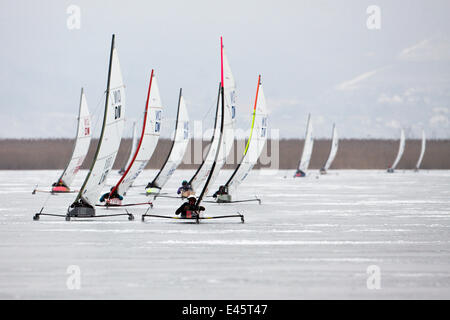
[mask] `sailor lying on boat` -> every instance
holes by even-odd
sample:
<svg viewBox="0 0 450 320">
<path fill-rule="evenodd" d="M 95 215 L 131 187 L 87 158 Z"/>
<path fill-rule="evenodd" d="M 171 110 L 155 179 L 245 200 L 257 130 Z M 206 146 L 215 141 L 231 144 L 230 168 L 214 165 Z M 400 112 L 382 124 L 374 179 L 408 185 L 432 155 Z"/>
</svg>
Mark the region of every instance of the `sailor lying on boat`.
<svg viewBox="0 0 450 320">
<path fill-rule="evenodd" d="M 205 208 L 202 206 L 197 206 L 196 203 L 197 198 L 193 195 L 188 196 L 188 202 L 183 203 L 176 211 L 175 214 L 178 215 L 182 214 L 181 215 L 182 218 L 193 218 L 202 211 L 205 211 Z"/>
<path fill-rule="evenodd" d="M 53 183 L 52 186 L 52 192 L 65 192 L 70 191 L 68 187 L 64 184 L 62 180 L 58 180 L 58 182 Z"/>
<path fill-rule="evenodd" d="M 218 191 L 217 191 L 213 194 L 213 198 L 217 198 L 218 195 L 227 195 L 228 193 L 228 191 L 226 187 L 222 185 L 221 187 L 220 185 Z"/>
<path fill-rule="evenodd" d="M 227 203 L 231 202 L 232 199 L 230 194 L 228 192 L 228 187 L 224 185 L 221 185 L 218 190 L 218 191 L 215 192 L 212 197 L 219 203 L 222 203 L 227 202 Z"/>
<path fill-rule="evenodd" d="M 187 197 L 192 194 L 194 194 L 193 190 L 191 186 L 188 182 L 189 181 L 183 180 L 182 182 L 182 186 L 177 190 L 177 194 L 181 194 L 182 197 Z"/>
<path fill-rule="evenodd" d="M 59 181 L 52 184 L 53 187 L 59 186 L 63 186 L 66 187 L 62 181 L 63 180 L 59 180 Z"/>
<path fill-rule="evenodd" d="M 301 171 L 303 170 L 298 169 L 295 174 L 294 177 L 304 177 L 306 176 L 305 172 Z"/>
<path fill-rule="evenodd" d="M 112 192 L 108 192 L 104 194 L 103 194 L 99 200 L 100 202 L 104 202 L 107 198 L 109 200 L 112 199 L 116 199 L 123 200 L 123 197 L 117 193 L 117 187 L 111 195 L 109 194 Z M 110 191 L 113 191 L 114 187 L 111 187 Z"/>
</svg>

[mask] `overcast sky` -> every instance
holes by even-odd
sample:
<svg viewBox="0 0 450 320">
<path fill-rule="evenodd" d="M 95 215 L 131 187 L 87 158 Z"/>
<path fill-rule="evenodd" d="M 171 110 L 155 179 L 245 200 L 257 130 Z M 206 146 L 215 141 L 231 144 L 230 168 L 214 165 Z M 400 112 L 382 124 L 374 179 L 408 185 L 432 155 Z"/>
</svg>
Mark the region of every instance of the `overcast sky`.
<svg viewBox="0 0 450 320">
<path fill-rule="evenodd" d="M 400 127 L 404 127 L 408 138 L 418 138 L 423 127 L 428 137 L 450 138 L 450 5 L 449 0 L 327 1 L 212 1 L 79 1 L 14 1 L 0 0 L 0 29 L 1 115 L 0 138 L 25 137 L 74 137 L 80 90 L 84 86 L 90 111 L 99 119 L 102 115 L 111 37 L 114 32 L 127 94 L 126 118 L 139 121 L 144 107 L 150 71 L 155 68 L 165 109 L 164 136 L 169 136 L 173 129 L 179 90 L 182 86 L 191 118 L 202 121 L 205 129 L 211 127 L 220 76 L 219 37 L 223 36 L 227 55 L 237 83 L 237 128 L 248 129 L 258 74 L 262 74 L 262 80 L 270 114 L 269 119 L 271 129 L 279 129 L 280 136 L 286 138 L 303 138 L 308 112 L 312 114 L 315 137 L 323 138 L 331 136 L 332 123 L 336 122 L 339 135 L 346 138 L 398 138 Z M 368 30 L 367 21 L 370 15 L 366 11 L 369 5 L 377 5 L 381 11 L 380 29 Z M 77 5 L 81 11 L 80 29 L 68 29 L 69 5 Z M 127 121 L 125 136 L 131 133 L 131 121 Z"/>
</svg>

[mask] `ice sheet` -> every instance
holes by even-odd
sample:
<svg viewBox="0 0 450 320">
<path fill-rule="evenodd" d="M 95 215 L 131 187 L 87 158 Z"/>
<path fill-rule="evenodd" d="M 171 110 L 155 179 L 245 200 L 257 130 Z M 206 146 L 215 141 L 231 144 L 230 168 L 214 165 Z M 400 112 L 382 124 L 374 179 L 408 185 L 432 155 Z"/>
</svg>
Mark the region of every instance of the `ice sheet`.
<svg viewBox="0 0 450 320">
<path fill-rule="evenodd" d="M 172 220 L 150 219 L 143 223 L 139 220 L 146 207 L 127 208 L 136 216 L 135 222 L 123 217 L 67 222 L 63 219 L 48 217 L 33 222 L 32 217 L 43 205 L 46 212 L 64 214 L 76 194 L 49 195 L 44 193 L 30 194 L 37 183 L 40 189 L 48 189 L 61 172 L 56 171 L 0 171 L 0 298 L 7 299 L 133 299 L 335 299 L 409 299 L 450 299 L 450 171 L 396 171 L 393 175 L 382 171 L 332 171 L 322 176 L 311 170 L 306 178 L 292 178 L 294 171 L 254 171 L 240 187 L 237 199 L 260 197 L 263 203 L 219 204 L 205 203 L 208 215 L 245 213 L 246 223 L 241 224 L 239 219 L 201 221 L 199 225 Z M 134 184 L 141 186 L 130 190 L 124 202 L 142 202 L 149 199 L 144 194 L 143 186 L 155 176 L 155 170 L 145 170 Z M 172 215 L 182 201 L 175 199 L 159 198 L 150 213 Z M 81 273 L 81 289 L 71 291 L 66 283 L 70 275 L 66 271 L 69 265 L 79 266 Z M 367 289 L 367 267 L 377 265 L 381 272 L 381 289 Z M 163 191 L 174 193 L 181 180 L 189 178 L 194 171 L 177 170 Z M 87 171 L 81 171 L 75 182 L 75 189 L 81 185 Z M 115 183 L 119 176 L 114 172 L 108 179 L 109 186 Z M 223 170 L 218 180 L 224 181 L 231 172 Z M 123 209 L 111 209 L 107 212 L 122 212 Z"/>
</svg>

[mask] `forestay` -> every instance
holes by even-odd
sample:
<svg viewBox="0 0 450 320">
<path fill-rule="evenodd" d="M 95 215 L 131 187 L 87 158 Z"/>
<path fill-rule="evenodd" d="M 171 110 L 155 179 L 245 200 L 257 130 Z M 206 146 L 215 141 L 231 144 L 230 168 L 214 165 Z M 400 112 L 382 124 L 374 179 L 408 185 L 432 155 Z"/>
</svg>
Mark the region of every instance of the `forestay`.
<svg viewBox="0 0 450 320">
<path fill-rule="evenodd" d="M 394 169 L 395 169 L 401 158 L 403 154 L 405 146 L 405 136 L 404 131 L 405 130 L 401 129 L 401 134 L 399 148 L 396 159 L 395 160 L 391 168 Z"/>
<path fill-rule="evenodd" d="M 261 78 L 259 75 L 257 90 L 252 118 L 252 124 L 248 141 L 241 160 L 237 167 L 225 185 L 228 187 L 233 187 L 234 191 L 243 181 L 248 175 L 256 163 L 263 149 L 267 139 L 267 119 L 268 115 L 267 111 L 265 98 L 261 82 Z"/>
<path fill-rule="evenodd" d="M 422 130 L 422 137 L 421 150 L 420 155 L 418 161 L 416 165 L 416 169 L 419 169 L 422 162 L 426 147 L 426 139 L 425 132 L 426 131 Z"/>
<path fill-rule="evenodd" d="M 302 156 L 298 166 L 298 169 L 304 172 L 308 169 L 311 157 L 313 146 L 314 141 L 313 138 L 313 130 L 310 113 L 308 116 L 307 127 L 305 138 L 304 147 L 302 152 Z"/>
<path fill-rule="evenodd" d="M 106 181 L 107 176 L 112 169 L 119 147 L 123 132 L 124 124 L 125 105 L 126 105 L 124 85 L 122 77 L 118 55 L 114 45 L 114 36 L 113 34 L 111 49 L 109 70 L 104 115 L 102 129 L 97 148 L 90 170 L 85 180 L 75 201 L 76 202 L 80 200 L 93 207 L 97 201 Z"/>
<path fill-rule="evenodd" d="M 332 136 L 332 140 L 330 152 L 328 159 L 324 167 L 325 171 L 329 169 L 337 153 L 338 147 L 338 137 L 337 130 L 335 124 L 333 124 Z"/>
<path fill-rule="evenodd" d="M 72 183 L 75 176 L 79 170 L 81 166 L 84 161 L 89 149 L 91 138 L 91 121 L 87 103 L 83 88 L 82 87 L 81 91 L 79 111 L 78 117 L 77 134 L 71 158 L 69 162 L 64 171 L 58 180 L 60 182 L 65 186 L 69 188 Z"/>
<path fill-rule="evenodd" d="M 134 157 L 116 186 L 120 195 L 125 195 L 129 188 L 146 166 L 152 155 L 156 147 L 160 135 L 162 115 L 163 106 L 162 105 L 158 86 L 156 76 L 152 70 L 143 120 L 141 137 L 135 153 Z"/>
<path fill-rule="evenodd" d="M 151 186 L 160 190 L 170 178 L 183 159 L 186 149 L 190 139 L 189 117 L 185 102 L 182 93 L 181 88 L 180 91 L 175 131 L 172 146 L 166 161 L 157 175 L 151 183 Z"/>
</svg>

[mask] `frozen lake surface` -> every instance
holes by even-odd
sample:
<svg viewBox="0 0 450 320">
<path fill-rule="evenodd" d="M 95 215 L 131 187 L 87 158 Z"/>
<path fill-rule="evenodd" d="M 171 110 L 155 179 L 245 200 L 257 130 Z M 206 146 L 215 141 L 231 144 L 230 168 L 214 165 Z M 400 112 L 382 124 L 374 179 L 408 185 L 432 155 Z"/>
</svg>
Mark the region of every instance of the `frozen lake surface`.
<svg viewBox="0 0 450 320">
<path fill-rule="evenodd" d="M 331 171 L 327 176 L 318 176 L 316 171 L 310 171 L 309 177 L 292 179 L 293 171 L 254 171 L 239 189 L 238 199 L 260 197 L 263 203 L 221 204 L 205 203 L 209 216 L 239 212 L 245 213 L 246 223 L 242 224 L 239 219 L 208 220 L 198 225 L 175 220 L 151 219 L 141 222 L 140 217 L 147 207 L 132 207 L 128 209 L 136 216 L 134 222 L 123 217 L 65 222 L 63 218 L 41 217 L 41 221 L 33 221 L 32 216 L 45 204 L 45 212 L 65 214 L 76 194 L 49 195 L 44 193 L 30 194 L 36 184 L 42 189 L 48 189 L 62 171 L 0 171 L 0 298 L 5 299 L 303 299 L 429 299 L 450 299 L 450 171 L 422 171 L 418 173 L 400 170 L 391 175 L 383 171 Z M 150 213 L 172 215 L 181 202 L 177 199 L 159 198 Z M 66 284 L 71 275 L 66 272 L 71 265 L 79 266 L 81 285 L 80 290 L 70 290 Z M 163 191 L 174 193 L 181 180 L 189 178 L 194 171 L 178 170 Z M 367 289 L 368 267 L 374 265 L 380 269 L 380 289 Z M 148 200 L 143 193 L 143 187 L 135 187 L 129 193 L 124 202 L 140 202 Z M 146 170 L 137 180 L 136 185 L 145 184 L 154 177 L 155 170 Z M 79 188 L 87 171 L 81 171 L 74 183 Z M 115 172 L 107 178 L 110 184 L 117 182 L 119 175 Z M 224 181 L 231 171 L 221 171 L 220 180 Z M 124 209 L 111 209 L 107 212 L 122 212 Z"/>
</svg>

